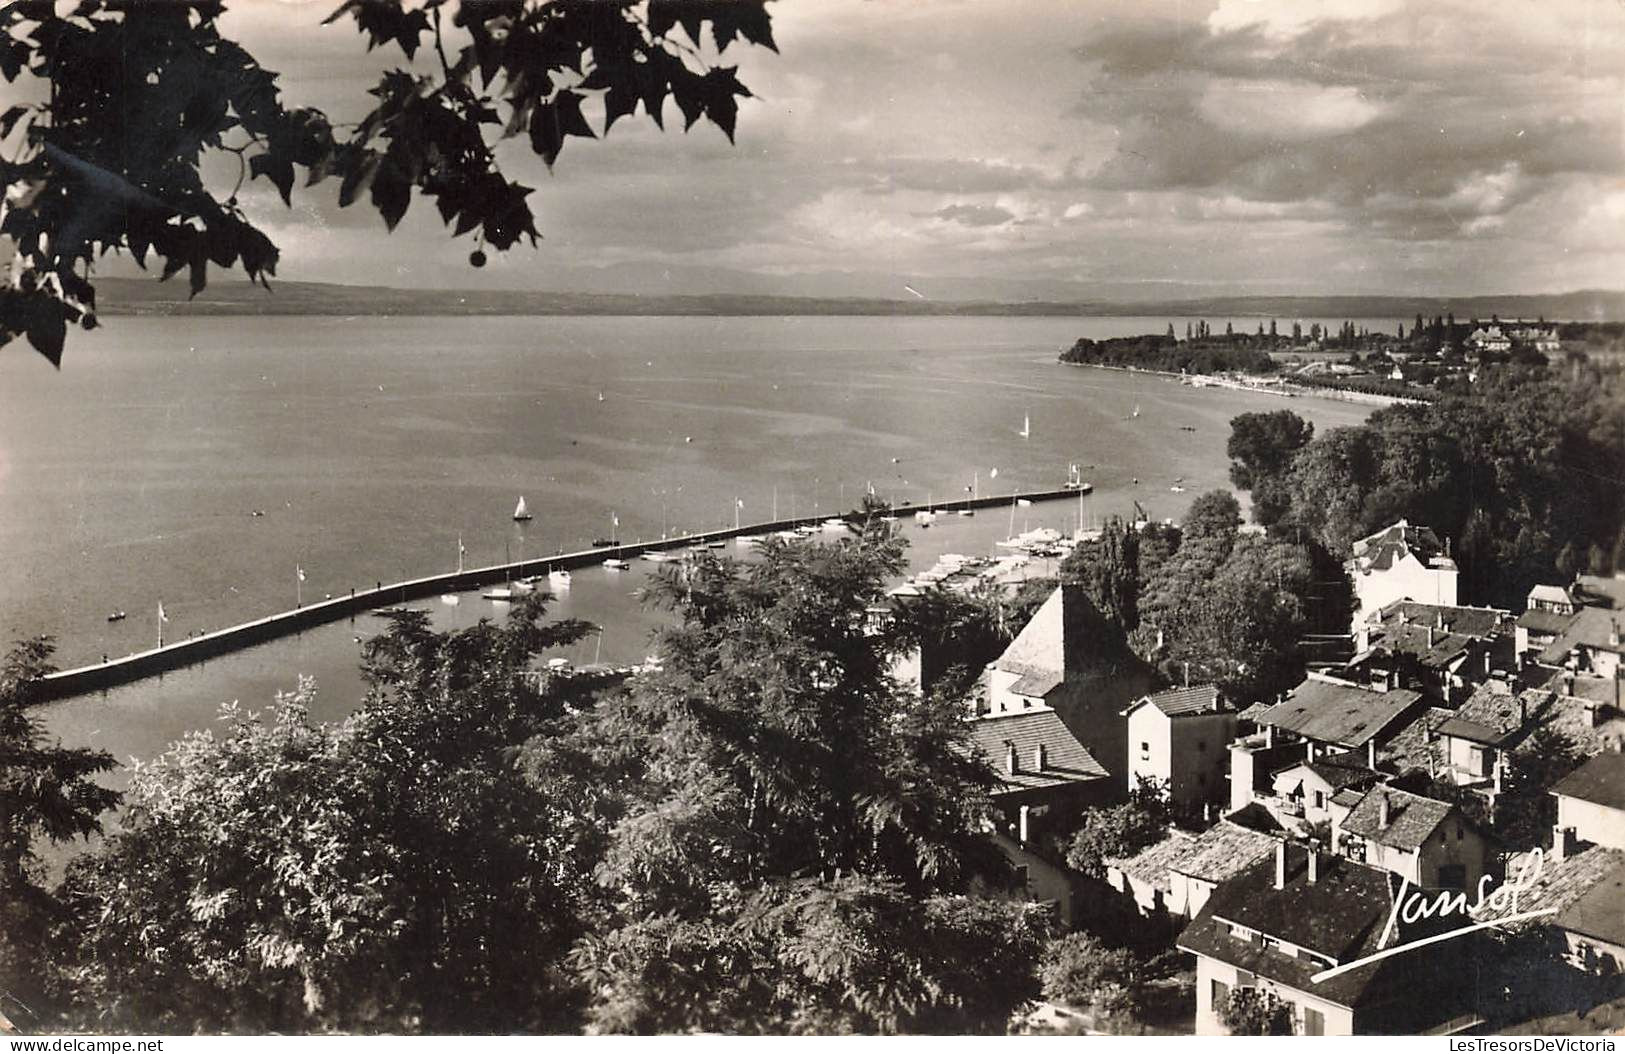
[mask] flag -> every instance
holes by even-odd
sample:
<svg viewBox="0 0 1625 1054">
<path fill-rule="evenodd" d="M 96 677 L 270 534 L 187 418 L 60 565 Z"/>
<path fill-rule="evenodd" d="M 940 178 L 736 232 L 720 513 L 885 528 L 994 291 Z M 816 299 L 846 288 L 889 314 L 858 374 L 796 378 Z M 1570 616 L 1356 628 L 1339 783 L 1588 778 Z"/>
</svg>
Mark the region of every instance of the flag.
<svg viewBox="0 0 1625 1054">
<path fill-rule="evenodd" d="M 1029 507 L 1033 504 L 1031 500 L 1027 499 L 1018 499 L 1017 506 L 1024 507 Z"/>
<path fill-rule="evenodd" d="M 306 575 L 301 566 L 296 565 L 296 571 L 297 577 L 300 582 L 306 581 Z"/>
<path fill-rule="evenodd" d="M 169 620 L 165 612 L 162 602 L 158 602 L 158 616 L 161 623 L 167 623 Z"/>
</svg>

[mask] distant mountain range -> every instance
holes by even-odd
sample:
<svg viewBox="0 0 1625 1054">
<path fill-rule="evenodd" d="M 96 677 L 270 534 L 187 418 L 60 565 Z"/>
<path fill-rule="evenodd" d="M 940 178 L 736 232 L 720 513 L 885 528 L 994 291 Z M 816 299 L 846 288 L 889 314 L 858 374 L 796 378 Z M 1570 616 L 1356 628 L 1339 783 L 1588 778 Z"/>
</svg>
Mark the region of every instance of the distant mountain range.
<svg viewBox="0 0 1625 1054">
<path fill-rule="evenodd" d="M 1458 320 L 1496 316 L 1567 320 L 1625 320 L 1625 291 L 1588 290 L 1557 294 L 1456 297 L 1234 295 L 1175 299 L 955 300 L 848 297 L 801 297 L 761 293 L 636 295 L 620 293 L 539 292 L 497 289 L 416 289 L 303 282 L 274 282 L 270 292 L 245 282 L 214 282 L 195 299 L 188 299 L 185 282 L 109 277 L 97 279 L 99 313 L 111 316 L 348 315 L 599 315 L 780 316 L 784 315 L 1115 316 L 1311 319 L 1394 318 L 1455 314 Z"/>
</svg>

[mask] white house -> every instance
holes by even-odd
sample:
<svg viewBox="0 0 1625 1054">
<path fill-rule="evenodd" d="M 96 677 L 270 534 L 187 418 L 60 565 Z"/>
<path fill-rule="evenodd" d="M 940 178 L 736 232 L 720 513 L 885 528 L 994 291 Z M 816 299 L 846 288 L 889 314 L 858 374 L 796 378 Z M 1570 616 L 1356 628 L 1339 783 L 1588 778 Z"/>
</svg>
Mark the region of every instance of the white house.
<svg viewBox="0 0 1625 1054">
<path fill-rule="evenodd" d="M 1144 777 L 1166 787 L 1175 808 L 1188 813 L 1199 811 L 1204 804 L 1225 800 L 1226 745 L 1234 738 L 1238 717 L 1213 684 L 1165 690 L 1142 697 L 1127 711 L 1128 757 L 1127 790 L 1133 792 Z"/>
<path fill-rule="evenodd" d="M 1346 567 L 1354 583 L 1358 607 L 1352 624 L 1356 629 L 1374 612 L 1396 601 L 1409 600 L 1436 605 L 1453 606 L 1457 604 L 1458 568 L 1434 532 L 1426 527 L 1414 526 L 1403 520 L 1354 543 L 1352 556 Z"/>
</svg>

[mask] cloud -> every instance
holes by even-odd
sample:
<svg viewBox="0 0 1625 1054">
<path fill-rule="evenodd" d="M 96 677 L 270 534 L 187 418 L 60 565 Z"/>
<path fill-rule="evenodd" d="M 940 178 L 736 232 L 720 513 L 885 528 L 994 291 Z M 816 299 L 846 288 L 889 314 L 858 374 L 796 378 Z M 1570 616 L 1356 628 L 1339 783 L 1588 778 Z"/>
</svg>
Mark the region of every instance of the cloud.
<svg viewBox="0 0 1625 1054">
<path fill-rule="evenodd" d="M 1269 80 L 1245 80 L 1227 77 L 1214 79 L 1204 87 L 1196 107 L 1201 116 L 1216 127 L 1245 134 L 1272 136 L 1282 139 L 1313 138 L 1352 132 L 1380 116 L 1383 109 L 1365 98 L 1358 88 L 1346 85 L 1324 86 L 1297 81 Z"/>
<path fill-rule="evenodd" d="M 975 227 L 995 226 L 1007 223 L 1015 219 L 1015 214 L 1007 209 L 996 205 L 964 204 L 953 204 L 937 210 L 934 215 L 943 220 Z"/>
</svg>

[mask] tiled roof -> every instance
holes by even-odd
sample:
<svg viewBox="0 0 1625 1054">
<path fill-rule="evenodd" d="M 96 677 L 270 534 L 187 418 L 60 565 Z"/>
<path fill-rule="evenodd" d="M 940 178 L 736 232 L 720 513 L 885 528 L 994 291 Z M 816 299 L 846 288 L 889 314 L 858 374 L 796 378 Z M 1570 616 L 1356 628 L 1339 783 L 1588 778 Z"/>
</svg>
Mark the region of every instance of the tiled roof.
<svg viewBox="0 0 1625 1054">
<path fill-rule="evenodd" d="M 1341 825 L 1343 830 L 1390 847 L 1409 850 L 1420 847 L 1452 810 L 1452 804 L 1417 795 L 1388 786 L 1378 786 L 1369 791 L 1353 808 Z M 1380 825 L 1381 802 L 1388 801 L 1389 823 L 1385 827 Z"/>
<path fill-rule="evenodd" d="M 1488 898 L 1483 909 L 1474 915 L 1475 921 L 1488 921 L 1508 915 L 1535 910 L 1556 909 L 1556 915 L 1522 920 L 1507 924 L 1510 929 L 1521 929 L 1529 926 L 1553 924 L 1598 884 L 1611 876 L 1618 878 L 1621 867 L 1625 867 L 1625 852 L 1591 845 L 1556 861 L 1547 852 L 1540 858 L 1537 871 L 1529 878 L 1523 878 L 1535 859 L 1533 852 L 1515 855 L 1506 862 L 1507 883 L 1521 882 L 1523 886 L 1515 910 L 1510 897 Z"/>
<path fill-rule="evenodd" d="M 1625 945 L 1625 861 L 1622 861 L 1555 917 L 1554 923 L 1560 928 L 1617 945 Z"/>
<path fill-rule="evenodd" d="M 1367 990 L 1391 959 L 1361 966 L 1315 985 L 1311 978 L 1326 966 L 1233 935 L 1227 923 L 1234 923 L 1319 954 L 1343 964 L 1375 951 L 1391 906 L 1391 888 L 1386 873 L 1339 857 L 1321 853 L 1316 883 L 1307 882 L 1305 850 L 1289 845 L 1287 851 L 1287 880 L 1283 889 L 1274 889 L 1275 853 L 1270 853 L 1216 889 L 1194 922 L 1180 935 L 1177 944 L 1182 950 L 1222 961 L 1281 984 L 1351 1007 L 1366 1001 Z"/>
<path fill-rule="evenodd" d="M 1390 526 L 1352 544 L 1354 560 L 1364 570 L 1386 571 L 1412 551 L 1422 563 L 1426 564 L 1430 558 L 1443 552 L 1443 547 L 1432 530 L 1426 527 L 1413 526 L 1403 519 Z"/>
<path fill-rule="evenodd" d="M 1467 653 L 1475 638 L 1466 635 L 1439 630 L 1429 625 L 1403 624 L 1395 621 L 1385 623 L 1379 633 L 1372 636 L 1373 644 L 1390 652 L 1411 656 L 1424 668 L 1441 669 L 1447 667 Z"/>
<path fill-rule="evenodd" d="M 1574 602 L 1567 589 L 1558 585 L 1536 584 L 1530 591 L 1526 599 L 1526 603 L 1532 606 L 1538 603 L 1544 603 L 1568 605 L 1572 606 Z"/>
<path fill-rule="evenodd" d="M 1065 670 L 1064 595 L 1062 588 L 1058 587 L 1033 615 L 1026 625 L 994 663 L 998 669 L 1027 673 L 1061 672 Z"/>
<path fill-rule="evenodd" d="M 1270 709 L 1272 704 L 1260 701 L 1252 703 L 1238 714 L 1238 718 L 1242 720 L 1255 720 L 1265 713 Z"/>
<path fill-rule="evenodd" d="M 1226 820 L 1222 821 L 1197 836 L 1171 829 L 1165 838 L 1132 857 L 1121 859 L 1107 859 L 1106 863 L 1165 892 L 1171 892 L 1171 873 L 1175 872 L 1215 883 L 1227 881 L 1264 856 L 1272 854 L 1279 838 Z"/>
<path fill-rule="evenodd" d="M 1556 635 L 1566 630 L 1576 617 L 1575 613 L 1565 614 L 1539 609 L 1532 608 L 1519 615 L 1516 625 L 1533 633 Z"/>
<path fill-rule="evenodd" d="M 1460 717 L 1453 717 L 1445 721 L 1434 730 L 1439 735 L 1492 746 L 1500 746 L 1511 737 L 1512 733 L 1504 732 L 1486 725 Z"/>
<path fill-rule="evenodd" d="M 1060 671 L 1034 671 L 1022 673 L 1010 688 L 1013 693 L 1034 698 L 1042 698 L 1065 682 L 1065 674 Z"/>
<path fill-rule="evenodd" d="M 1042 710 L 979 717 L 969 722 L 972 743 L 976 751 L 997 774 L 1002 786 L 995 793 L 1040 789 L 1110 778 L 1107 770 L 1099 764 L 1052 710 Z M 1017 769 L 1013 775 L 1006 768 L 1009 743 L 1016 747 Z M 1045 748 L 1045 766 L 1040 772 L 1034 767 L 1035 751 L 1040 742 Z"/>
<path fill-rule="evenodd" d="M 1510 612 L 1500 609 L 1477 607 L 1429 604 L 1401 599 L 1381 609 L 1375 618 L 1386 627 L 1402 621 L 1419 627 L 1432 626 L 1444 632 L 1482 638 L 1490 636 L 1510 616 Z"/>
<path fill-rule="evenodd" d="M 1380 774 L 1366 765 L 1362 754 L 1352 751 L 1341 754 L 1327 755 L 1307 764 L 1310 770 L 1332 787 L 1334 791 L 1353 786 L 1376 779 Z"/>
<path fill-rule="evenodd" d="M 1363 792 L 1351 787 L 1339 790 L 1332 796 L 1331 801 L 1340 806 L 1351 808 L 1361 800 Z"/>
<path fill-rule="evenodd" d="M 1179 716 L 1191 714 L 1215 712 L 1222 705 L 1217 687 L 1211 684 L 1198 686 L 1170 689 L 1147 696 L 1146 700 L 1168 716 Z"/>
<path fill-rule="evenodd" d="M 1293 732 L 1312 740 L 1347 747 L 1361 746 L 1392 728 L 1421 698 L 1420 693 L 1408 690 L 1380 692 L 1309 678 L 1292 690 L 1285 699 L 1257 718 L 1260 723 Z"/>
<path fill-rule="evenodd" d="M 1625 809 L 1625 753 L 1605 752 L 1590 759 L 1551 788 L 1553 794 L 1579 799 L 1613 809 Z"/>
<path fill-rule="evenodd" d="M 1599 607 L 1583 607 L 1578 610 L 1570 623 L 1541 654 L 1541 662 L 1551 665 L 1558 665 L 1565 661 L 1572 650 L 1578 646 L 1620 652 L 1625 651 L 1616 641 L 1621 630 L 1625 628 L 1625 613 Z"/>
<path fill-rule="evenodd" d="M 1432 726 L 1435 733 L 1492 745 L 1506 745 L 1520 735 L 1526 724 L 1537 720 L 1548 711 L 1551 693 L 1538 689 L 1526 689 L 1514 696 L 1505 685 L 1492 681 L 1478 686 L 1470 697 L 1446 718 Z"/>
<path fill-rule="evenodd" d="M 1136 880 L 1147 883 L 1166 894 L 1172 891 L 1171 864 L 1191 852 L 1196 840 L 1195 836 L 1171 828 L 1161 840 L 1147 847 L 1129 858 L 1107 858 L 1102 861 L 1107 866 L 1116 868 Z"/>
<path fill-rule="evenodd" d="M 1576 598 L 1583 603 L 1616 608 L 1625 608 L 1625 578 L 1596 576 L 1582 574 L 1577 577 L 1575 587 Z"/>
</svg>

